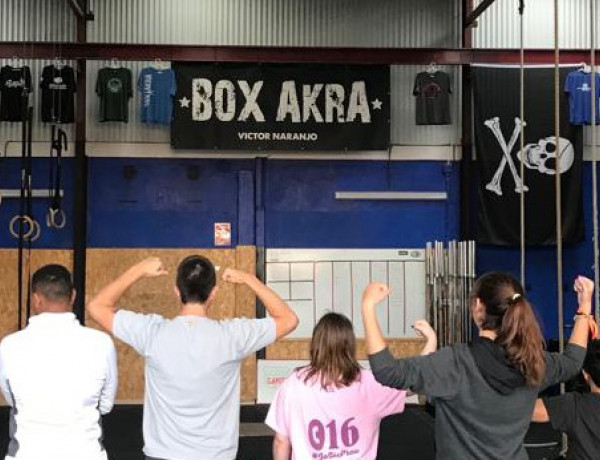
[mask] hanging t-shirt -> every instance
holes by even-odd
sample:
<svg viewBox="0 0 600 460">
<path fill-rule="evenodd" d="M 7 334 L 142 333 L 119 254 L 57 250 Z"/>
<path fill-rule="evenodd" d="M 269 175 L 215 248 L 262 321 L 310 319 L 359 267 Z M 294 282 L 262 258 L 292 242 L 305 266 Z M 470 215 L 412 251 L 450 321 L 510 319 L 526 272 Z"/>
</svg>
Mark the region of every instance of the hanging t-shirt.
<svg viewBox="0 0 600 460">
<path fill-rule="evenodd" d="M 383 417 L 404 411 L 406 392 L 386 387 L 376 382 L 371 372 L 366 370 L 361 371 L 360 378 L 347 387 L 323 390 L 319 378 L 304 382 L 305 371 L 301 370 L 295 372 L 281 385 L 270 407 L 265 423 L 278 433 L 289 438 L 292 448 L 292 460 L 341 458 L 348 460 L 375 460 L 377 452 L 380 422 Z"/>
<path fill-rule="evenodd" d="M 28 98 L 24 99 L 23 94 L 31 92 L 31 75 L 29 66 L 18 67 L 4 66 L 0 70 L 0 121 L 21 121 L 23 118 L 23 110 L 26 109 Z"/>
<path fill-rule="evenodd" d="M 58 67 L 50 65 L 43 68 L 40 84 L 41 92 L 41 118 L 42 122 L 62 123 L 74 123 L 74 95 L 76 91 L 76 82 L 73 68 L 69 66 L 64 66 Z"/>
<path fill-rule="evenodd" d="M 130 70 L 123 67 L 117 68 L 101 68 L 97 77 L 96 92 L 100 99 L 100 112 L 99 121 L 117 121 L 128 122 L 128 118 L 129 100 L 132 96 L 132 74 Z"/>
<path fill-rule="evenodd" d="M 414 84 L 413 95 L 416 96 L 416 125 L 443 125 L 451 123 L 449 95 L 452 93 L 450 75 L 444 72 L 438 71 L 433 73 L 427 72 L 421 72 L 417 74 Z"/>
<path fill-rule="evenodd" d="M 138 80 L 138 90 L 141 94 L 141 98 L 140 117 L 142 122 L 169 125 L 172 118 L 172 99 L 176 92 L 175 74 L 172 69 L 157 69 L 152 67 L 148 67 L 141 70 Z"/>
<path fill-rule="evenodd" d="M 570 123 L 575 125 L 592 124 L 591 98 L 592 84 L 591 73 L 584 72 L 580 70 L 577 71 L 571 72 L 567 75 L 564 91 L 569 95 L 570 115 Z M 595 88 L 596 110 L 596 124 L 600 124 L 600 110 L 599 106 L 600 88 L 600 74 L 595 75 L 596 84 Z"/>
</svg>

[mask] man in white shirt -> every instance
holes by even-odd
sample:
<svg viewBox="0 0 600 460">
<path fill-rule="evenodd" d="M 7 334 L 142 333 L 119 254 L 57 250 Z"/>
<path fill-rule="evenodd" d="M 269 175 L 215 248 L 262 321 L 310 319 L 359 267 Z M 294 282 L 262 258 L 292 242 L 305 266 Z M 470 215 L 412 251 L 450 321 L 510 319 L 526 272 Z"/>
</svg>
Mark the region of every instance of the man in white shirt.
<svg viewBox="0 0 600 460">
<path fill-rule="evenodd" d="M 11 408 L 10 439 L 6 459 L 29 460 L 105 460 L 107 456 L 102 444 L 101 414 L 107 413 L 112 409 L 117 388 L 116 350 L 111 339 L 106 333 L 81 326 L 72 312 L 75 293 L 70 273 L 64 266 L 52 264 L 44 266 L 34 273 L 31 282 L 31 306 L 34 313 L 25 329 L 5 337 L 0 344 L 0 389 Z"/>
<path fill-rule="evenodd" d="M 207 318 L 207 311 L 211 306 L 218 290 L 215 267 L 206 257 L 195 255 L 184 258 L 177 269 L 176 292 L 181 303 L 180 314 L 170 321 L 157 314 L 140 314 L 116 309 L 116 304 L 128 288 L 142 278 L 161 276 L 167 273 L 158 258 L 149 258 L 132 267 L 98 293 L 87 305 L 88 312 L 99 324 L 132 347 L 145 358 L 145 393 L 143 429 L 146 459 L 156 460 L 234 460 L 238 446 L 240 398 L 240 364 L 245 357 L 283 337 L 295 329 L 299 319 L 286 303 L 273 291 L 262 283 L 254 275 L 231 269 L 224 270 L 223 280 L 231 283 L 244 284 L 254 291 L 269 313 L 270 318 L 258 319 L 239 318 L 218 321 Z"/>
</svg>

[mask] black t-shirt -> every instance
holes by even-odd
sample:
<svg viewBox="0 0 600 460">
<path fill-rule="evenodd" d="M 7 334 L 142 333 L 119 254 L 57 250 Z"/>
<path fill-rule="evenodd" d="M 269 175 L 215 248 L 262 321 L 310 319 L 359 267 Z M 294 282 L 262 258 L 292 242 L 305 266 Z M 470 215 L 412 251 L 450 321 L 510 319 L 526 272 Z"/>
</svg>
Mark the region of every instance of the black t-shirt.
<svg viewBox="0 0 600 460">
<path fill-rule="evenodd" d="M 567 433 L 569 438 L 569 446 L 566 459 L 575 460 L 600 460 L 600 395 L 593 393 L 582 394 L 574 392 L 555 397 L 545 398 L 544 402 L 549 416 L 550 422 L 555 429 Z"/>
<path fill-rule="evenodd" d="M 31 93 L 31 77 L 30 68 L 26 66 L 18 67 L 3 66 L 0 70 L 0 121 L 21 121 L 23 118 L 24 102 L 23 95 L 24 91 Z"/>
<path fill-rule="evenodd" d="M 74 95 L 76 91 L 76 82 L 73 68 L 69 66 L 55 67 L 54 64 L 43 68 L 40 85 L 42 95 L 41 112 L 41 122 L 74 123 Z"/>
<path fill-rule="evenodd" d="M 434 73 L 424 72 L 418 73 L 414 82 L 413 95 L 417 97 L 416 104 L 416 125 L 443 125 L 451 123 L 449 95 L 452 93 L 450 75 L 444 72 L 438 71 Z"/>
<path fill-rule="evenodd" d="M 100 98 L 100 116 L 99 121 L 119 121 L 128 122 L 128 111 L 129 99 L 133 96 L 132 81 L 132 74 L 130 70 L 126 68 L 120 67 L 118 68 L 106 68 L 100 69 L 97 77 L 96 92 Z"/>
</svg>

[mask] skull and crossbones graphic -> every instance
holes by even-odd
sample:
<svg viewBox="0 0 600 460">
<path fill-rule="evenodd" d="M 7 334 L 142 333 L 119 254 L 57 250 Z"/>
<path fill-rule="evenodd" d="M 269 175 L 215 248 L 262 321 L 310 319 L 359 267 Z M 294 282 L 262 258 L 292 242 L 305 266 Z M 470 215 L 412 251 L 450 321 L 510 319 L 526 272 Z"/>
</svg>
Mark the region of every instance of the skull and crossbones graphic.
<svg viewBox="0 0 600 460">
<path fill-rule="evenodd" d="M 539 140 L 536 144 L 528 144 L 524 147 L 523 154 L 523 162 L 527 168 L 537 170 L 541 173 L 549 175 L 556 175 L 557 171 L 562 174 L 568 171 L 571 167 L 574 161 L 574 148 L 571 142 L 567 139 L 560 137 L 557 145 L 556 136 L 551 136 Z M 521 161 L 521 152 L 517 152 L 517 156 Z"/>
<path fill-rule="evenodd" d="M 520 151 L 516 152 L 518 159 L 523 162 L 526 167 L 548 175 L 554 175 L 558 172 L 562 174 L 570 169 L 574 161 L 574 149 L 572 143 L 567 139 L 560 137 L 557 144 L 555 135 L 539 139 L 538 143 L 531 143 L 526 145 L 523 150 L 523 159 Z M 520 194 L 529 190 L 518 174 L 511 154 L 522 131 L 523 122 L 518 117 L 513 120 L 515 124 L 512 135 L 507 144 L 501 129 L 499 117 L 494 117 L 483 122 L 492 131 L 500 147 L 503 154 L 501 161 L 492 178 L 485 188 L 499 196 L 503 195 L 501 182 L 506 166 L 508 165 L 515 184 L 515 192 Z"/>
</svg>

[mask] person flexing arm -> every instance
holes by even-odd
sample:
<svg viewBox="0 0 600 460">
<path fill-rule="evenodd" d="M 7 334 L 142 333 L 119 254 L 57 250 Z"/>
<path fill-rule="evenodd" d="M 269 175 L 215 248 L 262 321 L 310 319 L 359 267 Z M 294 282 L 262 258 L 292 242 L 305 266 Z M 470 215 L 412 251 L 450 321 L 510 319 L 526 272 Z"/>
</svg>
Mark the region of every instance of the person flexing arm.
<svg viewBox="0 0 600 460">
<path fill-rule="evenodd" d="M 87 305 L 86 308 L 91 317 L 109 332 L 113 333 L 114 318 L 117 311 L 117 303 L 131 286 L 144 278 L 153 278 L 167 275 L 168 273 L 160 259 L 156 257 L 150 257 L 132 266 L 113 281 L 100 290 Z M 298 323 L 298 317 L 290 307 L 272 290 L 251 274 L 229 268 L 224 271 L 222 279 L 227 282 L 246 285 L 254 292 L 264 305 L 267 311 L 275 322 L 277 340 L 295 329 Z M 214 286 L 206 302 L 208 304 L 214 300 L 218 288 Z"/>
</svg>

